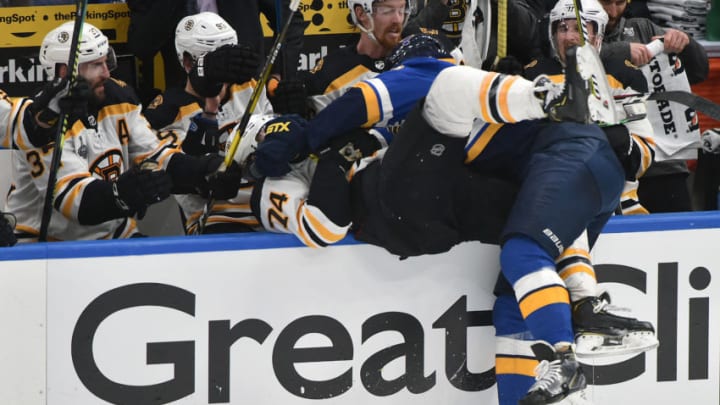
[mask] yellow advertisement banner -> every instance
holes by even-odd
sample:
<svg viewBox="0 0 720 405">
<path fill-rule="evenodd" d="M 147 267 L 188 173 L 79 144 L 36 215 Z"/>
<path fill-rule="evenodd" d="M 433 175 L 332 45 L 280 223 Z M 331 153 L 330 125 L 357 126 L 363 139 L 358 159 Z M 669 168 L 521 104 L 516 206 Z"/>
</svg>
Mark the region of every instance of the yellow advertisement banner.
<svg viewBox="0 0 720 405">
<path fill-rule="evenodd" d="M 63 23 L 75 20 L 75 5 L 56 6 L 0 7 L 0 48 L 17 47 L 35 47 L 40 46 L 45 35 L 51 30 Z M 344 34 L 358 32 L 349 21 L 349 14 L 346 0 L 304 0 L 299 7 L 307 24 L 305 35 Z M 103 30 L 112 43 L 123 43 L 127 42 L 127 36 L 130 19 L 130 13 L 125 3 L 114 3 L 110 4 L 93 4 L 88 6 L 86 21 Z M 272 33 L 264 16 L 262 16 L 264 36 L 271 36 Z"/>
<path fill-rule="evenodd" d="M 4 48 L 11 47 L 39 47 L 45 35 L 50 31 L 63 23 L 75 20 L 76 10 L 74 5 L 62 6 L 10 7 L 0 8 L 0 47 Z M 86 17 L 86 21 L 104 31 L 109 38 L 111 42 L 126 42 L 130 14 L 126 4 L 122 3 L 100 4 L 89 5 Z"/>
<path fill-rule="evenodd" d="M 303 0 L 299 7 L 307 24 L 305 35 L 343 34 L 359 32 L 354 26 L 350 20 L 349 11 L 346 0 Z M 272 35 L 272 31 L 265 24 L 264 33 L 267 36 Z"/>
</svg>

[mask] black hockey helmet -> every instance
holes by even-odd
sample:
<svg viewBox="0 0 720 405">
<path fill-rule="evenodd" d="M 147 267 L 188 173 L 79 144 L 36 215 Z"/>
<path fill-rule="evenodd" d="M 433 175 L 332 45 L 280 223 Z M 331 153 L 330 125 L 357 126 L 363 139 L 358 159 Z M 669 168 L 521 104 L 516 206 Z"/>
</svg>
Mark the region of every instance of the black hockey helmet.
<svg viewBox="0 0 720 405">
<path fill-rule="evenodd" d="M 450 58 L 454 57 L 451 54 L 452 47 L 446 44 L 448 40 L 438 35 L 433 35 L 421 33 L 410 35 L 402 39 L 389 54 L 386 59 L 390 67 L 393 67 L 400 64 L 407 59 L 415 57 Z"/>
</svg>

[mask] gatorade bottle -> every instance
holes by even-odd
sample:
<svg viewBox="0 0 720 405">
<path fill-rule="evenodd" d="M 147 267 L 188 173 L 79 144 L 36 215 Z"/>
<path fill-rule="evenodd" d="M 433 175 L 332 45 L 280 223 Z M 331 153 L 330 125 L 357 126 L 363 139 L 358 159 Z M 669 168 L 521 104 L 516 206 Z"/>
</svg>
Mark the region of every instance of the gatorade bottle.
<svg viewBox="0 0 720 405">
<path fill-rule="evenodd" d="M 711 7 L 707 17 L 707 39 L 710 41 L 720 41 L 720 0 L 712 0 Z"/>
</svg>

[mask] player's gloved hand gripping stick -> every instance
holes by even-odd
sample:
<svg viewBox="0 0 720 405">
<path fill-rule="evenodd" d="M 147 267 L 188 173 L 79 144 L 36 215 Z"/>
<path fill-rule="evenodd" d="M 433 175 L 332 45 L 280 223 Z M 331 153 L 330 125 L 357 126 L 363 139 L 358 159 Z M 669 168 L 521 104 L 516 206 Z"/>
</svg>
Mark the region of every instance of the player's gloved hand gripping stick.
<svg viewBox="0 0 720 405">
<path fill-rule="evenodd" d="M 243 133 L 257 105 L 260 96 L 269 78 L 272 67 L 277 57 L 292 20 L 292 16 L 297 10 L 301 0 L 292 0 L 289 6 L 290 12 L 286 21 L 280 33 L 276 38 L 271 49 L 261 72 L 260 77 L 255 86 L 249 102 L 240 121 L 237 131 Z M 241 136 L 235 136 L 222 165 L 218 168 L 218 172 L 224 172 L 230 165 L 237 150 Z M 198 233 L 202 233 L 210 213 L 214 204 L 214 197 L 211 193 L 205 206 L 202 215 L 199 219 L 198 224 L 196 228 Z"/>
</svg>

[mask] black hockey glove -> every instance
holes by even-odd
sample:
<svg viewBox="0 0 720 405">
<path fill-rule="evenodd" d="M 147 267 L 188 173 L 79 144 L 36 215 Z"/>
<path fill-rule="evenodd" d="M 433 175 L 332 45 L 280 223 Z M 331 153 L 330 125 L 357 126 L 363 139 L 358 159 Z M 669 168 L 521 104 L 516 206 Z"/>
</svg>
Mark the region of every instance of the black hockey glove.
<svg viewBox="0 0 720 405">
<path fill-rule="evenodd" d="M 358 128 L 332 139 L 329 146 L 321 151 L 319 157 L 322 159 L 333 159 L 345 172 L 349 169 L 355 161 L 371 155 L 376 151 L 382 147 L 378 139 L 363 129 Z"/>
<path fill-rule="evenodd" d="M 307 124 L 307 120 L 297 115 L 293 114 L 278 117 L 265 123 L 266 138 L 258 145 L 255 155 L 255 160 L 250 171 L 254 177 L 278 177 L 284 175 L 290 171 L 289 163 L 301 161 L 306 158 L 310 152 L 305 128 Z"/>
<path fill-rule="evenodd" d="M 89 82 L 85 79 L 81 77 L 78 77 L 70 89 L 69 93 L 58 99 L 58 103 L 59 109 L 61 113 L 71 115 L 87 115 L 89 101 L 92 95 L 92 91 Z M 52 102 L 50 106 L 52 109 Z"/>
<path fill-rule="evenodd" d="M 197 60 L 196 66 L 199 77 L 205 77 L 214 82 L 229 83 L 243 83 L 248 81 L 254 77 L 257 73 L 261 62 L 259 54 L 247 44 L 240 44 L 236 45 L 225 45 L 208 53 Z"/>
<path fill-rule="evenodd" d="M 497 64 L 493 70 L 500 73 L 511 75 L 523 75 L 524 71 L 524 67 L 523 66 L 518 59 L 513 56 L 506 56 L 499 60 Z"/>
<path fill-rule="evenodd" d="M 641 162 L 640 150 L 635 145 L 632 141 L 630 133 L 625 125 L 611 125 L 602 128 L 619 161 L 624 169 L 626 180 L 633 181 L 636 179 L 636 173 Z"/>
<path fill-rule="evenodd" d="M 46 112 L 51 113 L 55 120 L 60 113 L 80 115 L 87 113 L 87 105 L 92 93 L 88 81 L 81 77 L 77 77 L 70 92 L 67 79 L 57 79 L 47 83 L 42 90 L 32 97 L 33 101 L 31 108 L 34 112 Z"/>
<path fill-rule="evenodd" d="M 18 242 L 14 234 L 14 230 L 16 222 L 15 216 L 9 213 L 4 213 L 0 212 L 0 247 L 6 247 L 13 246 Z"/>
<path fill-rule="evenodd" d="M 215 154 L 209 154 L 199 158 L 201 161 L 201 166 L 203 171 L 203 179 L 197 186 L 197 190 L 200 195 L 206 198 L 212 195 L 213 198 L 223 200 L 235 197 L 242 182 L 242 172 L 240 167 L 234 160 L 225 171 L 219 171 L 218 169 L 223 162 L 224 158 Z"/>
<path fill-rule="evenodd" d="M 189 80 L 193 89 L 202 97 L 215 97 L 219 95 L 223 87 L 223 83 L 211 80 L 206 77 L 202 77 L 198 76 L 198 72 L 196 67 L 189 72 L 188 76 Z"/>
<path fill-rule="evenodd" d="M 308 110 L 306 101 L 307 99 L 307 92 L 304 83 L 299 80 L 284 80 L 279 82 L 273 93 L 268 95 L 274 111 L 279 114 L 296 114 L 306 118 Z"/>
<path fill-rule="evenodd" d="M 38 93 L 32 97 L 33 102 L 27 110 L 30 115 L 25 121 L 26 126 L 30 140 L 35 147 L 42 147 L 53 141 L 56 132 L 54 128 L 58 121 L 60 113 L 75 115 L 86 115 L 88 102 L 91 92 L 88 82 L 82 78 L 78 78 L 73 87 L 72 94 L 68 94 L 68 80 L 59 78 L 47 83 Z"/>
<path fill-rule="evenodd" d="M 208 153 L 217 153 L 219 150 L 219 139 L 221 134 L 218 128 L 217 120 L 202 117 L 202 114 L 196 114 L 192 118 L 185 138 L 182 143 L 182 149 L 186 154 L 194 156 L 202 156 Z"/>
<path fill-rule="evenodd" d="M 165 170 L 154 170 L 153 167 L 158 165 L 153 162 L 145 163 L 139 167 L 134 167 L 121 175 L 113 184 L 113 193 L 116 205 L 127 213 L 128 216 L 137 215 L 138 220 L 143 218 L 149 205 L 159 202 L 169 197 L 172 186 L 172 182 L 170 177 Z"/>
</svg>

